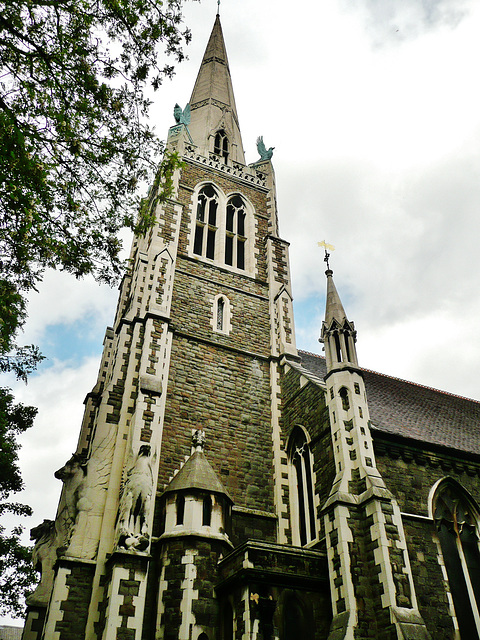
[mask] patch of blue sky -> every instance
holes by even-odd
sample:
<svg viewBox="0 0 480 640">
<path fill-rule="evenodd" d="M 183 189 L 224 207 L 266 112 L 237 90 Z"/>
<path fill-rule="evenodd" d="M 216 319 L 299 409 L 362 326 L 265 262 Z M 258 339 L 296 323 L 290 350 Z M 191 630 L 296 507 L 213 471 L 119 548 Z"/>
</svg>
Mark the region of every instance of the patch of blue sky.
<svg viewBox="0 0 480 640">
<path fill-rule="evenodd" d="M 67 362 L 72 367 L 78 366 L 87 358 L 94 356 L 100 357 L 102 350 L 105 327 L 101 328 L 91 317 L 87 316 L 72 323 L 60 323 L 47 326 L 39 343 L 39 347 L 45 359 L 39 366 L 36 373 L 40 373 L 57 361 Z"/>
<path fill-rule="evenodd" d="M 297 348 L 318 354 L 323 355 L 323 345 L 318 341 L 325 312 L 325 295 L 312 294 L 306 297 L 295 299 L 293 303 L 296 335 L 296 340 Z M 341 298 L 348 317 L 349 315 L 348 308 L 353 306 L 353 297 L 346 292 Z"/>
</svg>

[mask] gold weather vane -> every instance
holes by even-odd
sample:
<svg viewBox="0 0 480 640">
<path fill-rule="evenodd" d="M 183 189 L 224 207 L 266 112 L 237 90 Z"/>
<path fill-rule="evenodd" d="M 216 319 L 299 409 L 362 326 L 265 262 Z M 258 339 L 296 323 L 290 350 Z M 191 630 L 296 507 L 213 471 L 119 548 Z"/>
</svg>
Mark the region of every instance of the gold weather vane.
<svg viewBox="0 0 480 640">
<path fill-rule="evenodd" d="M 326 243 L 324 239 L 323 241 L 317 243 L 319 247 L 323 247 L 325 251 L 325 255 L 324 260 L 326 263 L 328 271 L 330 269 L 329 262 L 330 253 L 328 252 L 335 250 L 335 246 Z"/>
</svg>

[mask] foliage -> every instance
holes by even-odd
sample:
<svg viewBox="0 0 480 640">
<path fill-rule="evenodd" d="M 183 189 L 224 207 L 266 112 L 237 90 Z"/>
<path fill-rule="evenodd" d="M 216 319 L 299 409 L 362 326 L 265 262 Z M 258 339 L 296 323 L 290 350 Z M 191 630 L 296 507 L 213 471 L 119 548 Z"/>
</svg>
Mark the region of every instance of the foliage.
<svg viewBox="0 0 480 640">
<path fill-rule="evenodd" d="M 32 591 L 37 580 L 37 576 L 31 562 L 31 549 L 22 545 L 19 540 L 22 531 L 21 527 L 17 527 L 9 535 L 5 534 L 4 527 L 0 526 L 0 616 L 13 615 L 19 617 L 24 615 L 25 610 L 24 603 L 26 594 Z"/>
<path fill-rule="evenodd" d="M 154 175 L 158 155 L 163 148 L 146 122 L 150 102 L 143 93 L 149 82 L 155 90 L 173 71 L 173 65 L 159 63 L 159 46 L 177 62 L 183 58 L 182 45 L 190 39 L 189 29 L 181 30 L 181 0 L 0 0 L 0 287 L 19 297 L 9 318 L 2 303 L 0 321 L 0 334 L 14 335 L 24 320 L 23 295 L 37 285 L 46 267 L 64 269 L 79 277 L 91 273 L 100 281 L 113 282 L 120 273 L 118 230 L 124 226 L 135 228 L 138 223 L 134 214 L 138 209 L 137 185 Z M 1 335 L 1 353 L 7 353 L 5 335 Z"/>
<path fill-rule="evenodd" d="M 0 516 L 8 512 L 18 515 L 31 515 L 31 508 L 25 505 L 9 502 L 10 495 L 19 491 L 23 488 L 23 483 L 18 465 L 18 436 L 31 427 L 37 411 L 35 408 L 14 403 L 13 397 L 9 389 L 0 389 Z M 0 615 L 12 614 L 21 616 L 24 608 L 23 603 L 26 592 L 31 590 L 36 580 L 36 575 L 30 561 L 31 555 L 31 549 L 20 544 L 21 527 L 16 527 L 9 535 L 0 524 Z"/>
<path fill-rule="evenodd" d="M 171 195 L 172 173 L 179 164 L 177 155 L 167 156 L 157 172 L 157 161 L 163 148 L 146 122 L 150 102 L 144 93 L 148 83 L 156 90 L 164 78 L 172 76 L 173 66 L 159 61 L 163 54 L 175 62 L 183 59 L 182 46 L 191 39 L 188 29 L 182 29 L 182 0 L 0 0 L 0 372 L 11 372 L 24 381 L 42 358 L 36 346 L 17 347 L 16 337 L 26 318 L 26 297 L 39 284 L 46 268 L 64 269 L 79 278 L 90 273 L 99 281 L 114 282 L 122 272 L 118 231 L 125 226 L 144 234 L 153 223 L 152 207 L 139 206 L 138 185 L 156 175 L 155 181 L 163 186 L 163 199 Z M 37 410 L 15 404 L 9 389 L 0 389 L 0 516 L 7 511 L 27 515 L 30 507 L 8 502 L 10 494 L 20 490 L 22 483 L 17 463 L 17 436 L 30 426 Z M 18 528 L 8 535 L 0 525 L 0 613 L 20 611 L 19 595 L 31 581 L 31 570 L 26 568 L 29 550 L 20 544 Z"/>
</svg>

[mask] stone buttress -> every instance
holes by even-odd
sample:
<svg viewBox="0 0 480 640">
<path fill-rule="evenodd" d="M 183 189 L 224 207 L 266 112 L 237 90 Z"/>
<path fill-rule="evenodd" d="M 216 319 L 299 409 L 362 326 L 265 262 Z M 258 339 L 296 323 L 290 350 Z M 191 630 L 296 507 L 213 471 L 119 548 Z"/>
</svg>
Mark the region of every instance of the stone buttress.
<svg viewBox="0 0 480 640">
<path fill-rule="evenodd" d="M 328 498 L 322 508 L 327 547 L 333 615 L 329 639 L 333 640 L 376 637 L 385 639 L 430 638 L 418 609 L 400 510 L 396 500 L 388 490 L 376 466 L 363 374 L 358 365 L 356 350 L 356 333 L 353 322 L 348 320 L 334 284 L 332 271 L 327 269 L 327 291 L 325 319 L 322 326 L 321 339 L 325 346 L 327 369 L 325 380 L 336 475 Z"/>
</svg>

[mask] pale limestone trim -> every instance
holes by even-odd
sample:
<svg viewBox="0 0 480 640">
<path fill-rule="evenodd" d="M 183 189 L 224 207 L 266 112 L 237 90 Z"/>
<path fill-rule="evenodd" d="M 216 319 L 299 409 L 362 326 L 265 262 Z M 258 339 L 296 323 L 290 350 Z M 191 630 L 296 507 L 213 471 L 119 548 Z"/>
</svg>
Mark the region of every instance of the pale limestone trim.
<svg viewBox="0 0 480 640">
<path fill-rule="evenodd" d="M 198 591 L 193 588 L 197 573 L 197 569 L 195 563 L 195 557 L 199 552 L 196 550 L 187 550 L 182 559 L 182 564 L 185 565 L 185 577 L 181 584 L 183 591 L 182 600 L 180 606 L 180 610 L 182 613 L 182 619 L 179 631 L 179 640 L 190 640 L 190 627 L 196 624 L 195 617 L 192 610 L 193 600 L 198 599 Z"/>
<path fill-rule="evenodd" d="M 268 191 L 266 184 L 266 179 L 265 175 L 257 171 L 253 168 L 236 162 L 232 165 L 228 165 L 212 158 L 207 158 L 196 152 L 192 145 L 187 145 L 183 156 L 185 160 L 201 166 L 207 166 L 208 168 L 217 172 L 221 175 L 227 175 L 243 182 L 249 186 L 253 185 L 262 189 Z"/>
<path fill-rule="evenodd" d="M 66 583 L 67 576 L 71 574 L 71 569 L 67 567 L 61 566 L 58 569 L 54 584 L 49 606 L 47 612 L 44 633 L 44 637 L 50 640 L 60 640 L 60 632 L 55 630 L 57 621 L 63 621 L 63 612 L 60 607 L 62 602 L 67 600 L 69 592 L 69 589 Z"/>
<path fill-rule="evenodd" d="M 270 361 L 270 387 L 271 409 L 272 433 L 273 466 L 274 492 L 274 503 L 278 522 L 277 541 L 283 544 L 287 542 L 287 536 L 286 532 L 290 525 L 289 518 L 282 515 L 286 510 L 287 506 L 284 501 L 282 485 L 283 484 L 282 473 L 282 469 L 286 468 L 282 462 L 284 443 L 281 438 L 280 419 L 281 411 L 278 396 L 281 390 L 276 361 Z"/>
</svg>

